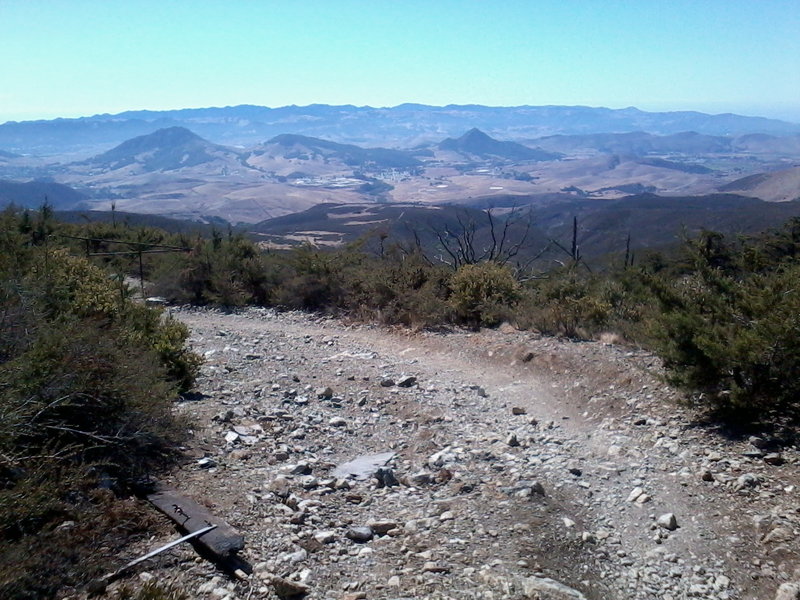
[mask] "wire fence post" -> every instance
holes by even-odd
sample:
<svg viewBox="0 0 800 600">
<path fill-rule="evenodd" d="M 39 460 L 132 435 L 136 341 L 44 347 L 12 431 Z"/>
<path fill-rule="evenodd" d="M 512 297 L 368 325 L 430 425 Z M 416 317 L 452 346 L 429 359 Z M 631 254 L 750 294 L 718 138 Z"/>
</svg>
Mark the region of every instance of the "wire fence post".
<svg viewBox="0 0 800 600">
<path fill-rule="evenodd" d="M 138 251 L 139 273 L 140 285 L 141 297 L 143 301 L 145 299 L 144 286 L 143 261 L 143 250 L 142 245 L 139 245 Z"/>
</svg>

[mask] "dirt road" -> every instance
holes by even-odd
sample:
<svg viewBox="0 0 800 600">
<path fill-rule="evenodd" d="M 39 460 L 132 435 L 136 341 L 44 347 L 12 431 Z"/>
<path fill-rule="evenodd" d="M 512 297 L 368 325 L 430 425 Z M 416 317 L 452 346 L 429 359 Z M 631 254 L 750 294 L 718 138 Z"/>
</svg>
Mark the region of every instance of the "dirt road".
<svg viewBox="0 0 800 600">
<path fill-rule="evenodd" d="M 211 566 L 177 553 L 150 570 L 159 577 L 175 578 L 197 597 L 234 598 L 272 597 L 280 580 L 315 598 L 583 598 L 593 599 L 774 598 L 780 583 L 800 579 L 798 449 L 767 438 L 731 440 L 698 423 L 692 410 L 677 406 L 678 394 L 659 381 L 659 362 L 645 352 L 599 343 L 572 343 L 510 330 L 441 333 L 396 331 L 291 313 L 254 309 L 235 314 L 204 310 L 172 309 L 192 329 L 192 345 L 206 360 L 198 389 L 202 397 L 182 402 L 179 408 L 195 422 L 189 462 L 172 474 L 172 485 L 205 502 L 245 534 L 247 546 L 242 556 L 255 567 L 249 583 L 226 582 Z M 363 455 L 393 456 L 379 476 L 360 481 L 334 472 L 336 467 Z"/>
</svg>

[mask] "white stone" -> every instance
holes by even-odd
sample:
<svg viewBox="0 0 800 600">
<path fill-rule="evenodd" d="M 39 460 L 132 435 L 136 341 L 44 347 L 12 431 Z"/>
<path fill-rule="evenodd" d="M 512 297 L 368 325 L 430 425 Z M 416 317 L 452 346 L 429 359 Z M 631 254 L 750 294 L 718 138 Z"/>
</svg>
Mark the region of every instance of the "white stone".
<svg viewBox="0 0 800 600">
<path fill-rule="evenodd" d="M 665 513 L 658 517 L 656 524 L 660 527 L 672 531 L 676 530 L 678 527 L 677 519 L 673 513 Z"/>
<path fill-rule="evenodd" d="M 645 491 L 640 487 L 635 487 L 630 493 L 627 498 L 626 502 L 635 502 Z"/>
<path fill-rule="evenodd" d="M 308 554 L 306 550 L 301 548 L 297 551 L 286 555 L 286 560 L 292 563 L 298 563 L 303 561 L 307 559 Z"/>
<path fill-rule="evenodd" d="M 331 543 L 335 541 L 336 536 L 335 532 L 331 531 L 321 531 L 314 534 L 316 541 L 322 544 L 326 544 Z"/>
</svg>

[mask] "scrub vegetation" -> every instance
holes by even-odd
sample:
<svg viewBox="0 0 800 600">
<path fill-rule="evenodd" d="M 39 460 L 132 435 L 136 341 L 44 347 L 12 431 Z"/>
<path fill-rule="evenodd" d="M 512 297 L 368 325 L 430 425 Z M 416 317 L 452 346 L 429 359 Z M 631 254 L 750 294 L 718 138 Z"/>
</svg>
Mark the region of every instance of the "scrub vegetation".
<svg viewBox="0 0 800 600">
<path fill-rule="evenodd" d="M 59 231 L 46 207 L 34 216 L 8 211 L 0 216 L 0 566 L 0 595 L 4 598 L 37 598 L 50 596 L 57 588 L 83 583 L 107 568 L 107 562 L 126 541 L 145 532 L 152 521 L 134 500 L 120 500 L 142 478 L 170 463 L 186 428 L 170 411 L 173 400 L 192 385 L 199 359 L 184 347 L 188 332 L 184 325 L 132 299 L 129 291 L 105 268 L 75 254 L 53 236 Z"/>
<path fill-rule="evenodd" d="M 604 333 L 655 352 L 663 359 L 670 382 L 683 387 L 689 397 L 706 404 L 716 417 L 733 422 L 798 418 L 796 376 L 800 370 L 800 263 L 800 219 L 792 219 L 780 228 L 749 237 L 727 237 L 709 230 L 664 252 L 652 252 L 636 259 L 629 250 L 592 259 L 590 268 L 577 242 L 558 244 L 563 260 L 551 261 L 552 269 L 518 262 L 515 245 L 531 233 L 528 225 L 505 243 L 516 251 L 512 255 L 483 252 L 466 226 L 457 242 L 437 249 L 381 233 L 335 249 L 322 249 L 307 245 L 285 252 L 263 252 L 243 234 L 215 231 L 206 237 L 164 233 L 158 229 L 114 227 L 109 224 L 72 225 L 88 237 L 109 237 L 187 247 L 188 252 L 148 255 L 144 269 L 150 292 L 173 302 L 234 307 L 256 304 L 284 309 L 321 311 L 387 324 L 419 328 L 490 327 L 506 322 L 520 328 L 573 339 L 598 339 Z M 101 259 L 114 273 L 135 272 L 132 258 Z M 503 222 L 497 221 L 496 230 L 507 234 Z M 458 232 L 447 231 L 450 242 Z"/>
</svg>

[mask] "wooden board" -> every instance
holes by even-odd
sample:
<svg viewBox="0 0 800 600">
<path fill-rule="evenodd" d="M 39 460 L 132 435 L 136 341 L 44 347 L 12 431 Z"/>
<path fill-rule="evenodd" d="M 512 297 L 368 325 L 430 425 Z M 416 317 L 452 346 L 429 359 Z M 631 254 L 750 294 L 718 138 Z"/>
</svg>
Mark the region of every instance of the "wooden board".
<svg viewBox="0 0 800 600">
<path fill-rule="evenodd" d="M 227 559 L 244 548 L 244 536 L 220 518 L 214 515 L 205 507 L 173 490 L 162 489 L 147 496 L 148 501 L 177 524 L 180 528 L 189 534 L 215 524 L 216 528 L 196 538 L 195 542 L 220 559 Z"/>
</svg>

